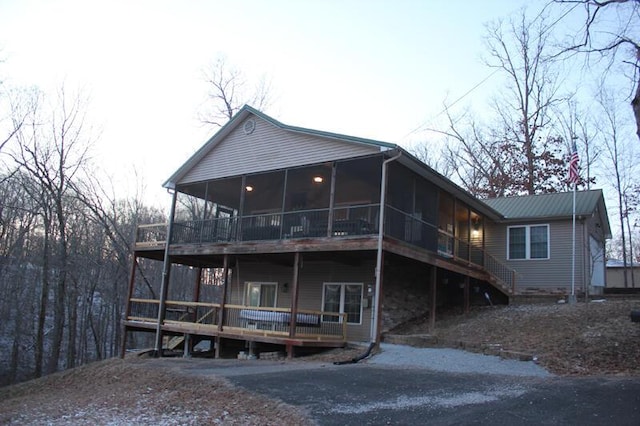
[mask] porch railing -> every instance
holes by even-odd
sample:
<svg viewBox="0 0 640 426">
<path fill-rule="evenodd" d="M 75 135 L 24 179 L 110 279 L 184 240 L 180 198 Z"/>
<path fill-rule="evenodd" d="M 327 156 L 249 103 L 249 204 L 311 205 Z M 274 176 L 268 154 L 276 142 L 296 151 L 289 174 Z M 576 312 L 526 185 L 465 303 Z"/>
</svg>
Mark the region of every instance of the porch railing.
<svg viewBox="0 0 640 426">
<path fill-rule="evenodd" d="M 331 237 L 339 237 L 378 234 L 379 204 L 362 205 L 310 210 L 197 220 L 175 222 L 172 237 L 172 244 L 253 241 Z M 515 288 L 515 274 L 513 270 L 493 257 L 471 239 L 471 241 L 459 238 L 420 218 L 387 205 L 385 212 L 385 234 L 392 237 L 451 259 L 477 265 L 485 269 L 494 276 L 507 291 L 513 292 Z M 137 235 L 137 245 L 154 245 L 166 241 L 167 224 L 139 225 Z"/>
<path fill-rule="evenodd" d="M 238 305 L 224 305 L 224 319 L 222 332 L 240 335 L 255 334 L 273 337 L 289 337 L 291 326 L 291 308 L 267 308 Z M 298 310 L 296 317 L 295 337 L 318 340 L 329 339 L 346 340 L 346 314 L 309 310 Z M 178 301 L 166 301 L 165 324 L 195 324 L 217 326 L 218 322 L 220 305 L 211 303 Z M 159 300 L 132 298 L 130 302 L 130 313 L 127 320 L 157 324 Z"/>
<path fill-rule="evenodd" d="M 273 213 L 209 219 L 205 220 L 193 220 L 174 222 L 171 244 L 252 241 L 341 236 L 378 234 L 378 220 L 379 204 L 369 204 L 328 209 L 301 210 L 281 213 Z M 138 228 L 137 244 L 152 244 L 166 240 L 166 224 L 161 225 L 145 225 Z M 332 212 L 332 220 L 329 220 Z"/>
<path fill-rule="evenodd" d="M 292 314 L 290 308 L 267 308 L 236 305 L 225 305 L 225 320 L 223 324 L 224 329 L 230 328 L 243 330 L 243 333 L 251 333 L 286 337 L 290 335 Z M 346 314 L 308 310 L 298 310 L 296 316 L 295 337 L 311 338 L 320 340 L 330 338 L 346 340 Z"/>
<path fill-rule="evenodd" d="M 505 291 L 514 293 L 516 277 L 515 271 L 488 253 L 484 249 L 473 242 L 473 237 L 470 241 L 456 237 L 450 233 L 439 229 L 433 224 L 424 221 L 388 205 L 385 214 L 385 234 L 400 240 L 420 247 L 430 251 L 436 252 L 440 255 L 463 263 L 472 264 L 484 269 L 497 279 Z"/>
<path fill-rule="evenodd" d="M 152 245 L 165 243 L 167 238 L 167 223 L 161 223 L 159 224 L 150 224 L 140 225 L 137 227 L 136 238 L 136 243 L 143 245 Z"/>
</svg>

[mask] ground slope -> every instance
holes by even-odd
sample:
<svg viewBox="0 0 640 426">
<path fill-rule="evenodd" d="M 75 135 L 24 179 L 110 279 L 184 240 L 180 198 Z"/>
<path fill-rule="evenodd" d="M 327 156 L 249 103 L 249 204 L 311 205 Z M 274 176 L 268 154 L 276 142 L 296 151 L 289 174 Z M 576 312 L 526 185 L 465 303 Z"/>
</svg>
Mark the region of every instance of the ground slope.
<svg viewBox="0 0 640 426">
<path fill-rule="evenodd" d="M 0 424 L 111 425 L 123 424 L 166 425 L 224 424 L 229 425 L 286 425 L 311 424 L 309 418 L 298 408 L 241 390 L 220 377 L 181 377 L 175 370 L 151 368 L 153 363 L 143 357 L 129 356 L 126 360 L 114 359 L 95 363 L 39 379 L 0 389 Z M 442 316 L 435 333 L 440 343 L 477 351 L 488 347 L 531 354 L 549 371 L 562 375 L 613 375 L 640 376 L 640 324 L 630 322 L 631 309 L 640 309 L 640 300 L 568 305 L 545 304 L 474 308 L 469 315 L 451 314 Z M 363 347 L 331 351 L 306 358 L 315 361 L 336 361 L 350 359 L 362 352 Z M 393 332 L 408 334 L 425 334 L 427 322 L 419 319 L 398 328 Z"/>
</svg>

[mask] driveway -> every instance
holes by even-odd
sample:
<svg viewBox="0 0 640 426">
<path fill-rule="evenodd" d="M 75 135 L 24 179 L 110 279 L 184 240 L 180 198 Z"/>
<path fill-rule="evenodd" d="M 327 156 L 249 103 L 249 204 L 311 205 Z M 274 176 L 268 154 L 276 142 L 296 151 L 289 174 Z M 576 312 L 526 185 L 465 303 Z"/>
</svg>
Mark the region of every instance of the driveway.
<svg viewBox="0 0 640 426">
<path fill-rule="evenodd" d="M 552 376 L 532 362 L 506 361 L 499 358 L 445 349 L 419 349 L 387 345 L 381 354 L 358 364 L 336 365 L 325 363 L 220 360 L 194 363 L 187 368 L 192 375 L 213 374 L 225 376 L 234 384 L 306 409 L 319 425 L 427 424 L 432 425 L 468 424 L 551 425 L 640 425 L 640 378 L 573 378 Z"/>
</svg>

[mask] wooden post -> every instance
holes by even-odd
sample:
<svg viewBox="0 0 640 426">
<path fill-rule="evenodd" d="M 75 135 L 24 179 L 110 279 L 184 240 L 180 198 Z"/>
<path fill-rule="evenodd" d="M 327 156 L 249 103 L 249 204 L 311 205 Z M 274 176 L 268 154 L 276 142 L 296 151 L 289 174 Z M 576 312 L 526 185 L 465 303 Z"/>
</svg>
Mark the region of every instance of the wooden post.
<svg viewBox="0 0 640 426">
<path fill-rule="evenodd" d="M 435 328 L 436 314 L 436 303 L 437 273 L 437 269 L 436 265 L 431 267 L 430 278 L 429 301 L 430 301 L 429 320 L 429 332 L 433 332 Z"/>
<path fill-rule="evenodd" d="M 174 189 L 167 231 L 163 264 L 163 277 L 158 308 L 158 312 L 154 353 L 156 357 L 162 356 L 162 337 L 163 339 L 162 327 L 166 312 L 165 312 L 169 281 L 170 281 L 171 261 L 169 254 L 169 247 L 171 242 L 173 231 L 173 225 L 177 200 L 177 190 Z"/>
<path fill-rule="evenodd" d="M 131 299 L 133 295 L 134 286 L 135 280 L 135 275 L 137 267 L 137 256 L 134 251 L 133 257 L 132 266 L 131 270 L 125 310 L 125 315 L 124 317 L 126 321 L 130 315 L 131 305 Z M 127 327 L 123 325 L 123 332 L 121 346 L 120 357 L 124 359 L 126 351 L 127 333 Z"/>
<path fill-rule="evenodd" d="M 196 277 L 194 285 L 194 292 L 192 300 L 195 302 L 199 302 L 200 291 L 201 287 L 202 273 L 202 269 L 200 266 L 197 270 L 197 272 Z"/>
<path fill-rule="evenodd" d="M 466 275 L 464 283 L 464 314 L 469 314 L 470 310 L 470 277 Z"/>
<path fill-rule="evenodd" d="M 225 307 L 228 288 L 229 264 L 229 255 L 225 253 L 223 261 L 223 285 L 222 296 L 218 314 L 218 328 L 217 326 L 218 333 L 222 332 L 223 328 L 224 316 L 224 311 Z M 221 339 L 218 334 L 215 338 L 215 357 L 217 360 L 220 356 L 221 348 Z"/>
<path fill-rule="evenodd" d="M 293 274 L 292 280 L 291 311 L 290 326 L 289 337 L 294 338 L 297 323 L 299 284 L 299 274 L 301 253 L 296 252 L 294 257 Z M 292 359 L 294 355 L 294 348 L 291 343 L 287 343 L 286 347 L 288 359 Z"/>
<path fill-rule="evenodd" d="M 200 266 L 197 270 L 196 277 L 194 285 L 194 290 L 192 300 L 194 302 L 199 302 L 200 289 L 202 277 L 202 269 Z M 191 356 L 193 341 L 190 334 L 186 333 L 184 335 L 184 350 L 183 357 L 189 357 Z M 193 320 L 195 324 L 198 320 L 198 307 L 195 307 Z"/>
<path fill-rule="evenodd" d="M 332 168 L 331 176 L 330 191 L 329 210 L 328 219 L 327 236 L 330 237 L 333 235 L 333 224 L 335 204 L 335 193 L 336 177 L 337 163 L 333 161 Z"/>
</svg>

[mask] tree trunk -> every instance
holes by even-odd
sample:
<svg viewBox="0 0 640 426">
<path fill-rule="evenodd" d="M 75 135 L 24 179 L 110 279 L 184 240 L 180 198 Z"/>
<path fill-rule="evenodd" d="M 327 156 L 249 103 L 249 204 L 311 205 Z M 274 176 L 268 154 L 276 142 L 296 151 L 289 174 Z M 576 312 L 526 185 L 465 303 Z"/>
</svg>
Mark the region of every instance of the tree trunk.
<svg viewBox="0 0 640 426">
<path fill-rule="evenodd" d="M 64 209 L 62 204 L 63 200 L 61 194 L 56 201 L 56 213 L 58 221 L 59 254 L 58 258 L 59 260 L 58 264 L 59 272 L 55 290 L 54 309 L 54 320 L 52 338 L 52 346 L 47 369 L 48 374 L 55 372 L 58 368 L 63 340 L 65 323 L 65 307 L 67 278 L 68 258 L 66 234 L 66 219 Z"/>
<path fill-rule="evenodd" d="M 34 352 L 34 362 L 35 366 L 34 375 L 36 378 L 42 376 L 44 355 L 44 330 L 46 323 L 46 317 L 49 294 L 49 276 L 50 246 L 49 242 L 50 234 L 50 223 L 46 213 L 43 218 L 44 232 L 43 246 L 42 281 L 36 335 L 36 340 Z"/>
</svg>

